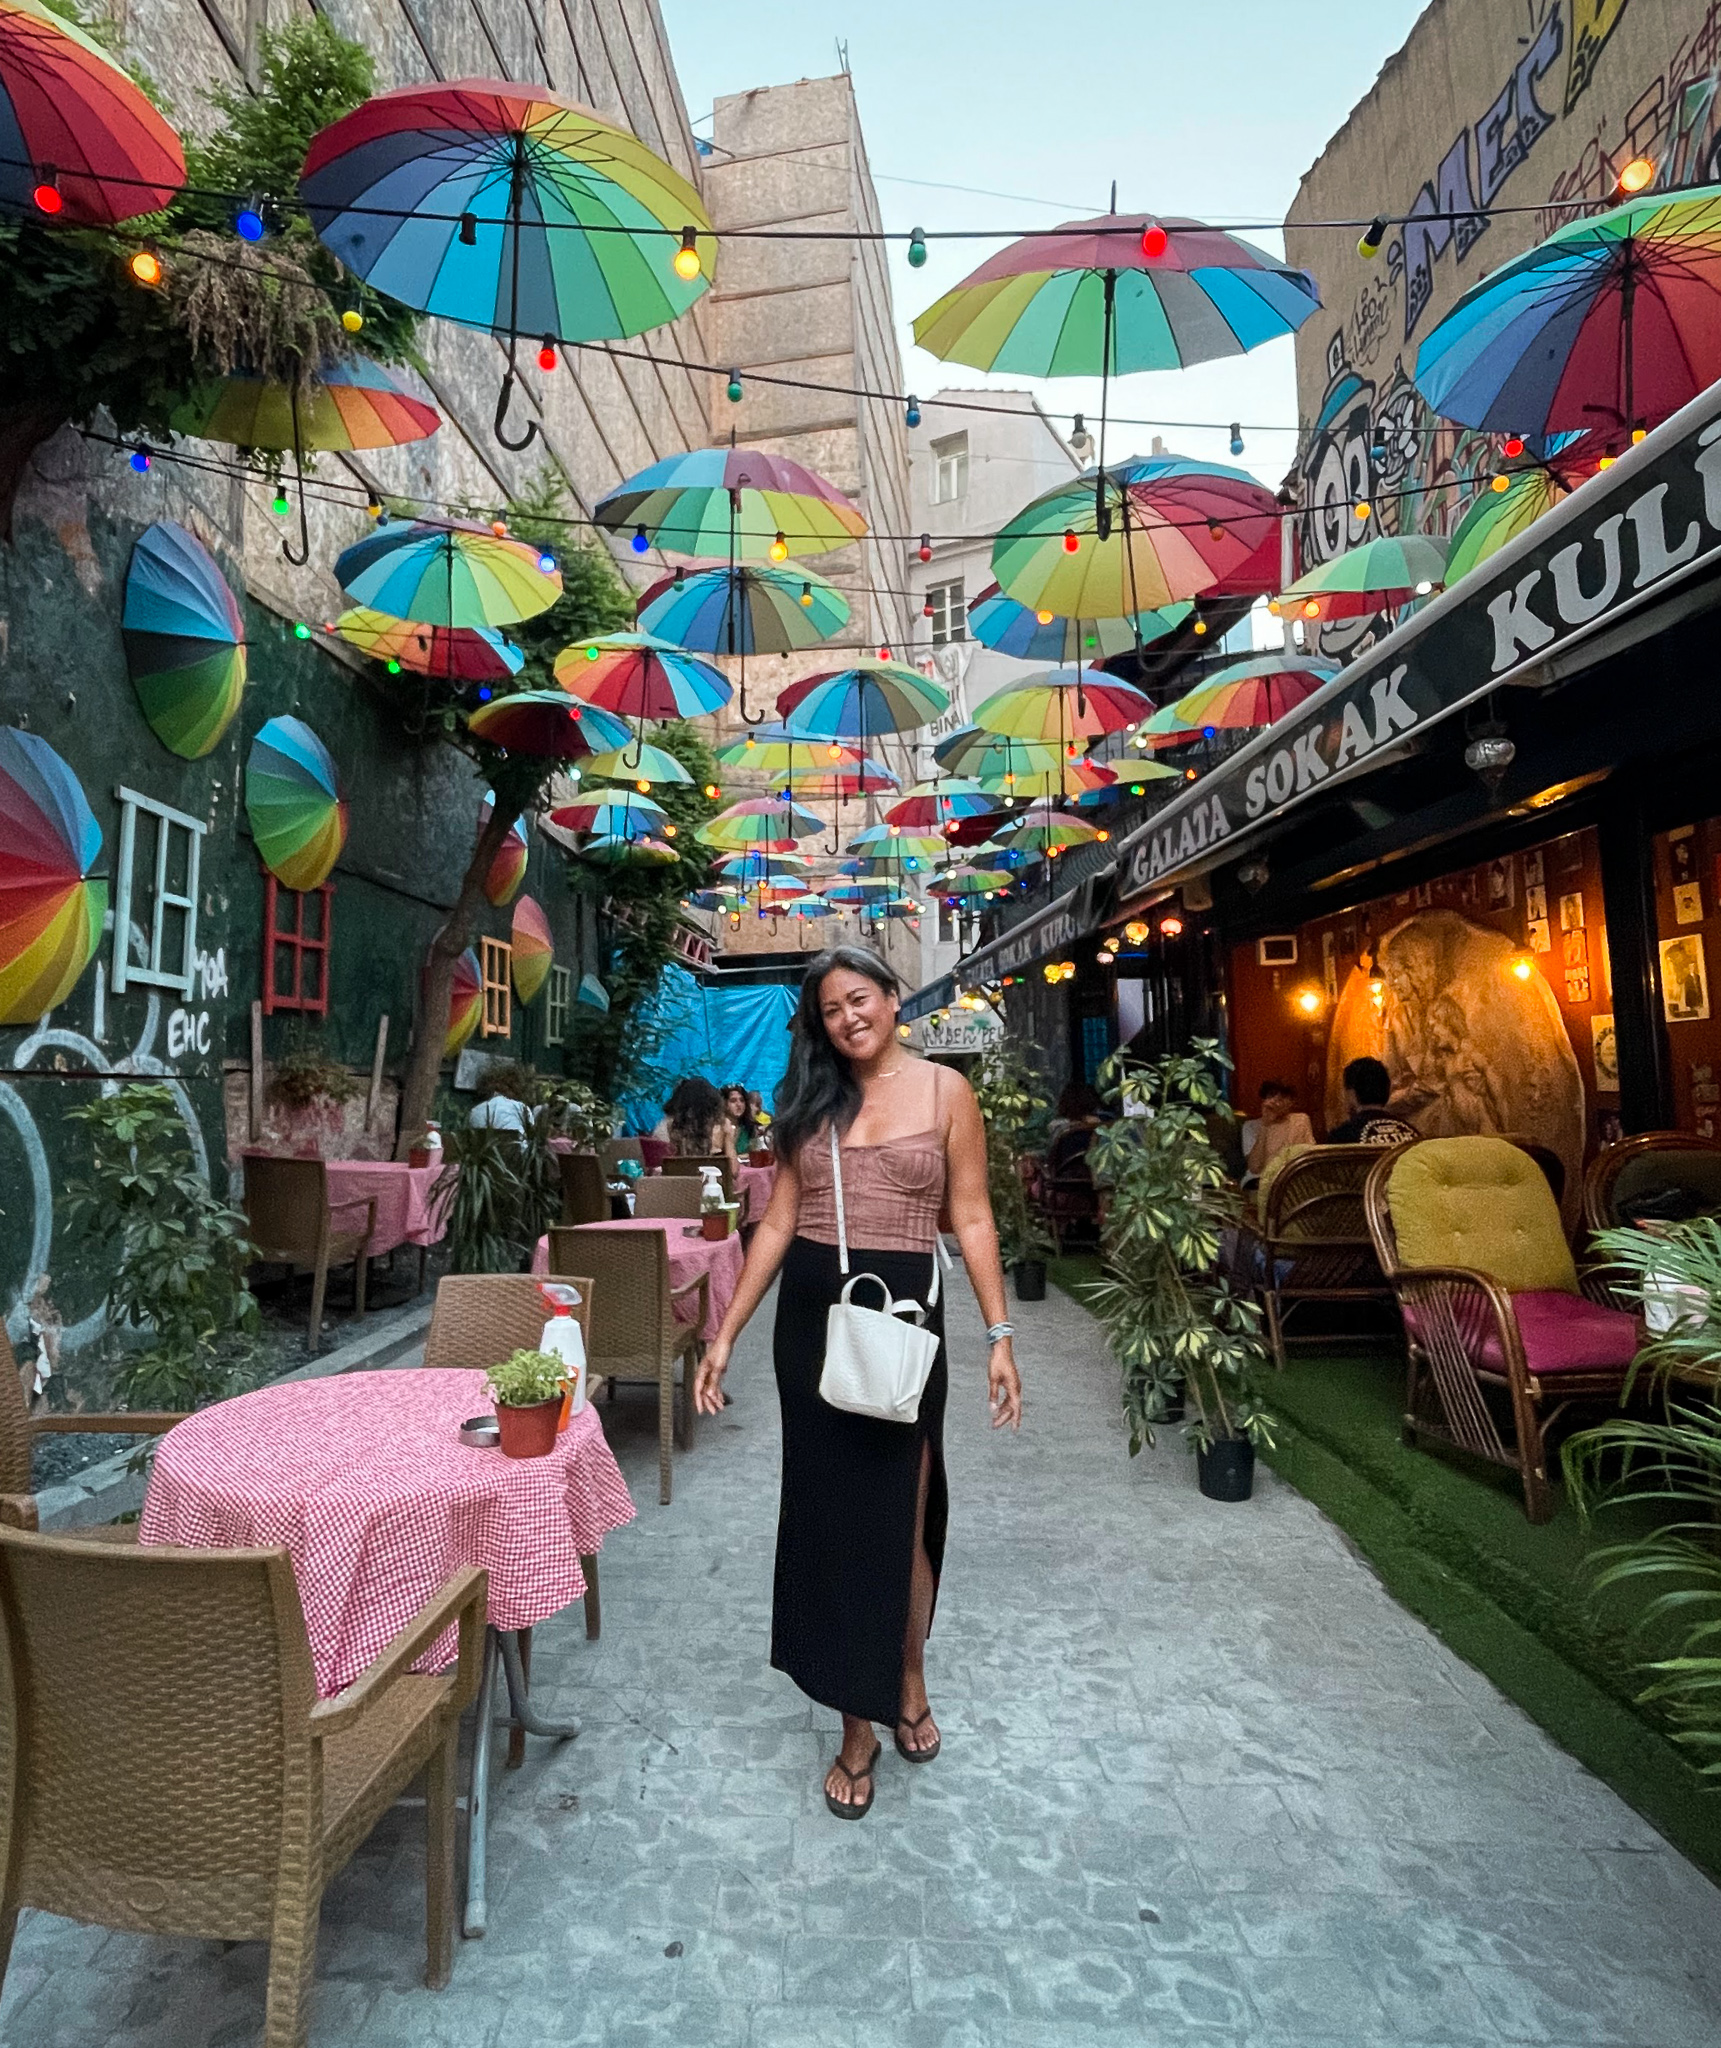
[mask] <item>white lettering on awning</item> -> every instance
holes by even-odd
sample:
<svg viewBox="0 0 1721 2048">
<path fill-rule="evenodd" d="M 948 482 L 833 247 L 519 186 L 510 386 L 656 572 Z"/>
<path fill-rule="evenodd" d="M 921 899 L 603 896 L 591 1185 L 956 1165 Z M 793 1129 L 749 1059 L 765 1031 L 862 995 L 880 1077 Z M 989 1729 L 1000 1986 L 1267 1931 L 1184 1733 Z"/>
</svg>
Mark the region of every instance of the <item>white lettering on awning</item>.
<svg viewBox="0 0 1721 2048">
<path fill-rule="evenodd" d="M 1542 579 L 1542 571 L 1536 568 L 1521 579 L 1513 591 L 1498 594 L 1486 607 L 1496 629 L 1492 672 L 1499 673 L 1515 664 L 1521 651 L 1534 652 L 1555 639 L 1555 630 L 1528 608 L 1529 594 Z"/>
</svg>

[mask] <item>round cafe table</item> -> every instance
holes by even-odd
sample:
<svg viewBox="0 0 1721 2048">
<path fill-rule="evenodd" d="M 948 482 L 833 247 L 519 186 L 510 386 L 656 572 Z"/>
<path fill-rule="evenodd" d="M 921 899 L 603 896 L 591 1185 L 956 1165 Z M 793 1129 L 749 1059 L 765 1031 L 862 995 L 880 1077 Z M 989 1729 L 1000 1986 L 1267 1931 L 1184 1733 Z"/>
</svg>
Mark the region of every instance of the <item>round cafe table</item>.
<svg viewBox="0 0 1721 2048">
<path fill-rule="evenodd" d="M 574 1226 L 578 1230 L 660 1231 L 666 1238 L 670 1287 L 674 1291 L 695 1283 L 702 1272 L 709 1276 L 707 1314 L 698 1334 L 706 1341 L 714 1339 L 736 1291 L 744 1264 L 744 1248 L 738 1232 L 717 1240 L 704 1239 L 698 1224 L 685 1219 L 631 1217 L 600 1224 Z M 549 1239 L 547 1234 L 537 1241 L 531 1271 L 541 1276 L 549 1274 Z"/>
<path fill-rule="evenodd" d="M 743 1160 L 738 1169 L 737 1192 L 744 1200 L 743 1219 L 747 1224 L 755 1224 L 762 1218 L 773 1191 L 776 1177 L 776 1164 L 758 1165 Z"/>
<path fill-rule="evenodd" d="M 550 1455 L 525 1461 L 459 1442 L 460 1422 L 492 1410 L 482 1371 L 418 1370 L 350 1374 L 267 1386 L 191 1415 L 161 1438 L 142 1513 L 139 1543 L 214 1548 L 281 1547 L 291 1559 L 304 1613 L 319 1696 L 333 1696 L 359 1676 L 455 1569 L 476 1565 L 488 1573 L 488 1632 L 473 1761 L 466 1933 L 484 1931 L 489 1757 L 499 1666 L 507 1679 L 514 1721 L 532 1733 L 561 1736 L 578 1730 L 541 1721 L 529 1704 L 518 1632 L 550 1618 L 587 1590 L 581 1559 L 596 1557 L 607 1534 L 634 1518 L 634 1505 L 591 1407 L 574 1416 Z M 456 1655 L 451 1629 L 420 1664 L 441 1669 Z"/>
</svg>

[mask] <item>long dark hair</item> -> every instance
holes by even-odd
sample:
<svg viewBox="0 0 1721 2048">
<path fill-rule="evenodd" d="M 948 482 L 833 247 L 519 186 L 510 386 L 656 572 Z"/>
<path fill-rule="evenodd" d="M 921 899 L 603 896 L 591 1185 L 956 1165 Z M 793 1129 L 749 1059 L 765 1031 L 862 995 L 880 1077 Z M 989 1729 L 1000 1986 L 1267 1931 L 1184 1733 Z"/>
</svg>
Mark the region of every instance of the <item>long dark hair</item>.
<svg viewBox="0 0 1721 2048">
<path fill-rule="evenodd" d="M 839 946 L 816 955 L 804 972 L 798 1005 L 791 1023 L 791 1050 L 787 1073 L 777 1093 L 773 1131 L 777 1156 L 792 1163 L 802 1143 L 833 1120 L 839 1132 L 848 1129 L 859 1111 L 863 1094 L 846 1056 L 832 1043 L 820 1010 L 821 984 L 832 971 L 845 970 L 865 976 L 886 993 L 901 996 L 901 981 L 879 956 L 857 947 Z"/>
<path fill-rule="evenodd" d="M 688 1076 L 678 1083 L 668 1099 L 665 1114 L 671 1137 L 683 1154 L 706 1154 L 710 1151 L 713 1129 L 725 1116 L 723 1103 L 714 1085 L 700 1076 Z"/>
<path fill-rule="evenodd" d="M 744 1138 L 749 1148 L 757 1133 L 757 1124 L 749 1098 L 749 1091 L 741 1084 L 725 1084 L 720 1091 L 725 1116 L 729 1116 L 728 1097 L 732 1094 L 739 1095 L 742 1103 L 742 1110 L 739 1118 L 733 1118 L 738 1138 Z"/>
</svg>

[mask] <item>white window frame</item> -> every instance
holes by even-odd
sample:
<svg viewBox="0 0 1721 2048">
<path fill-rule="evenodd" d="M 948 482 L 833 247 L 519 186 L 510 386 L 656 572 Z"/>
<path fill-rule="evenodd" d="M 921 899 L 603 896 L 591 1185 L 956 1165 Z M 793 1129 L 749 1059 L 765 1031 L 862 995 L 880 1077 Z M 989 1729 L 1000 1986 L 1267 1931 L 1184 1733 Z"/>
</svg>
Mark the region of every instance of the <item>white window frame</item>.
<svg viewBox="0 0 1721 2048">
<path fill-rule="evenodd" d="M 931 503 L 937 505 L 957 502 L 966 495 L 969 477 L 969 439 L 966 429 L 935 439 L 931 442 L 932 474 Z"/>
<path fill-rule="evenodd" d="M 570 969 L 552 964 L 547 984 L 544 1043 L 548 1046 L 564 1044 L 572 1004 L 572 978 Z"/>
<path fill-rule="evenodd" d="M 171 989 L 187 1001 L 192 998 L 198 954 L 197 921 L 201 842 L 208 828 L 203 822 L 121 785 L 115 793 L 121 809 L 117 896 L 114 914 L 112 989 L 121 994 L 134 984 Z M 147 963 L 139 967 L 129 957 L 138 812 L 142 811 L 156 819 L 156 844 Z M 164 964 L 162 954 L 166 912 L 177 908 L 185 913 L 183 956 L 177 970 Z M 167 877 L 173 830 L 183 830 L 190 837 L 186 855 L 186 893 L 182 896 L 168 891 Z"/>
<path fill-rule="evenodd" d="M 965 578 L 957 577 L 927 586 L 924 602 L 932 611 L 930 626 L 932 646 L 940 646 L 958 643 L 967 640 L 967 609 L 965 593 Z"/>
</svg>

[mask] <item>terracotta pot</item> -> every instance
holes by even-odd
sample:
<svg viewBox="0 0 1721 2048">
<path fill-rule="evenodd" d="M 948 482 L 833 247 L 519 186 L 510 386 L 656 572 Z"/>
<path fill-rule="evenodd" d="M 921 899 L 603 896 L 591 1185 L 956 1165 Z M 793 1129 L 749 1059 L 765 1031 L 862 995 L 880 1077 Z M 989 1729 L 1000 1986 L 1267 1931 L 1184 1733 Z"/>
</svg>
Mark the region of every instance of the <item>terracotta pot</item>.
<svg viewBox="0 0 1721 2048">
<path fill-rule="evenodd" d="M 720 1241 L 726 1238 L 729 1233 L 729 1219 L 726 1211 L 719 1210 L 703 1214 L 701 1220 L 702 1235 L 706 1240 Z"/>
<path fill-rule="evenodd" d="M 504 1455 L 515 1458 L 528 1458 L 548 1455 L 555 1447 L 564 1398 L 559 1394 L 548 1401 L 524 1407 L 494 1404 L 500 1435 L 500 1447 Z"/>
</svg>

